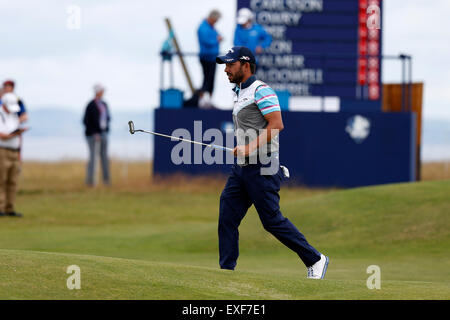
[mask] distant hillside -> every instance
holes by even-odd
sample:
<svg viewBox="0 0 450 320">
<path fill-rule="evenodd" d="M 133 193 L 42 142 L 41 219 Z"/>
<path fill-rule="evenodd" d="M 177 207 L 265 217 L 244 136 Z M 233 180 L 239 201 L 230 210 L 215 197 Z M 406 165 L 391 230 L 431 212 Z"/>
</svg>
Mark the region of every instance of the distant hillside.
<svg viewBox="0 0 450 320">
<path fill-rule="evenodd" d="M 66 109 L 46 108 L 41 109 L 29 110 L 30 119 L 28 124 L 32 129 L 29 133 L 29 135 L 34 137 L 63 136 L 73 136 L 82 134 L 84 129 L 82 123 L 82 121 L 84 110 L 76 111 Z M 145 112 L 135 111 L 111 111 L 111 135 L 122 135 L 128 131 L 128 121 L 132 120 L 135 122 L 139 122 L 144 125 L 149 129 L 153 126 L 153 110 L 151 109 Z"/>
<path fill-rule="evenodd" d="M 75 110 L 56 108 L 29 109 L 30 119 L 28 125 L 32 129 L 25 135 L 25 158 L 31 159 L 52 160 L 63 158 L 86 158 L 86 150 L 82 120 L 84 109 Z M 137 128 L 153 129 L 154 110 L 149 108 L 148 111 L 120 111 L 112 109 L 111 136 L 111 151 L 114 156 L 122 158 L 135 157 L 146 159 L 153 156 L 153 135 L 135 135 L 131 137 L 128 132 L 128 121 L 133 120 Z M 422 160 L 427 162 L 432 161 L 450 161 L 450 121 L 439 119 L 424 119 L 423 123 L 422 148 Z M 124 149 L 129 150 L 124 153 Z"/>
<path fill-rule="evenodd" d="M 422 130 L 423 134 L 422 137 L 422 160 L 427 161 L 444 161 L 442 160 L 450 161 L 450 121 L 445 119 L 424 119 L 423 124 Z"/>
<path fill-rule="evenodd" d="M 77 111 L 64 109 L 51 108 L 29 109 L 29 122 L 26 124 L 32 129 L 24 135 L 23 156 L 24 160 L 58 161 L 64 159 L 87 159 L 88 155 L 87 146 L 84 134 L 84 128 L 82 121 L 84 110 Z M 149 160 L 153 154 L 153 136 L 149 135 L 130 135 L 128 129 L 128 121 L 133 120 L 137 126 L 148 129 L 153 129 L 153 109 L 146 111 L 118 111 L 112 110 L 112 119 L 110 125 L 109 153 L 111 157 L 122 159 Z"/>
</svg>

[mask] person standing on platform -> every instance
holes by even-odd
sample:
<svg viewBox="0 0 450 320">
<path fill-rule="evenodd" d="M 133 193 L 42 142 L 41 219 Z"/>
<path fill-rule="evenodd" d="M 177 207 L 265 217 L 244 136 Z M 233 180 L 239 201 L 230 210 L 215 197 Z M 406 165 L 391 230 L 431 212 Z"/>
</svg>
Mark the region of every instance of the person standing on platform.
<svg viewBox="0 0 450 320">
<path fill-rule="evenodd" d="M 211 102 L 214 86 L 216 67 L 215 59 L 219 53 L 219 45 L 223 38 L 215 29 L 215 25 L 222 15 L 218 10 L 212 10 L 206 19 L 203 20 L 198 29 L 197 32 L 200 49 L 199 57 L 203 72 L 203 83 L 200 92 L 199 107 L 208 109 L 213 107 Z"/>
<path fill-rule="evenodd" d="M 243 46 L 249 48 L 253 54 L 257 55 L 261 54 L 271 45 L 272 39 L 271 35 L 260 25 L 254 22 L 254 14 L 250 9 L 246 8 L 241 8 L 238 12 L 237 21 L 237 25 L 234 36 L 234 46 Z"/>
</svg>

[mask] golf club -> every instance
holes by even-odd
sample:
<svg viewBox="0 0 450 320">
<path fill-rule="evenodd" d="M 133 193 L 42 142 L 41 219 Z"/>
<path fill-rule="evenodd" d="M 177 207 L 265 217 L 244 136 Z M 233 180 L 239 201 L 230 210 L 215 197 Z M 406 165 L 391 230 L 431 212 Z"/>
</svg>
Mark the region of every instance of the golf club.
<svg viewBox="0 0 450 320">
<path fill-rule="evenodd" d="M 141 132 L 155 135 L 173 139 L 180 141 L 183 141 L 195 144 L 197 144 L 217 149 L 222 150 L 233 152 L 233 149 L 231 148 L 221 146 L 212 144 L 207 144 L 189 140 L 181 138 L 163 134 L 139 129 L 135 129 L 133 121 L 129 121 L 128 124 L 130 133 L 133 134 L 136 132 Z"/>
</svg>

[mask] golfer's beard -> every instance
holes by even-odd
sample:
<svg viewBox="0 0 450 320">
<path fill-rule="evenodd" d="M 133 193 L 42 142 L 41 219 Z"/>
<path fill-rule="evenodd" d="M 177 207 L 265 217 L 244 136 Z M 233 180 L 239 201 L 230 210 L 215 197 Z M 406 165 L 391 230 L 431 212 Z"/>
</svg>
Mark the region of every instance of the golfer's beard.
<svg viewBox="0 0 450 320">
<path fill-rule="evenodd" d="M 234 74 L 230 80 L 230 83 L 234 83 L 239 84 L 241 83 L 244 77 L 242 70 L 239 70 L 235 75 Z"/>
</svg>

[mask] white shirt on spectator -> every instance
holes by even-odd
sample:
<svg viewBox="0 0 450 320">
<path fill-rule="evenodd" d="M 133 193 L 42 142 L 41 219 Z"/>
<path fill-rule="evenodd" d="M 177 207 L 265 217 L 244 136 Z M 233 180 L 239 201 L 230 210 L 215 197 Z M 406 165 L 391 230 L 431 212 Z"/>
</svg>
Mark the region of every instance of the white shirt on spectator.
<svg viewBox="0 0 450 320">
<path fill-rule="evenodd" d="M 20 110 L 18 103 L 18 99 L 16 95 L 12 93 L 6 93 L 1 97 L 0 114 L 0 133 L 9 134 L 13 132 L 19 128 L 20 124 L 18 113 Z M 0 139 L 0 147 L 8 148 L 13 149 L 20 149 L 20 137 L 19 135 L 9 139 Z"/>
</svg>

